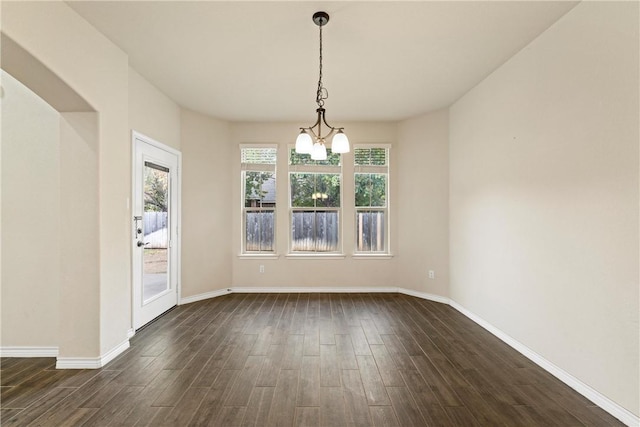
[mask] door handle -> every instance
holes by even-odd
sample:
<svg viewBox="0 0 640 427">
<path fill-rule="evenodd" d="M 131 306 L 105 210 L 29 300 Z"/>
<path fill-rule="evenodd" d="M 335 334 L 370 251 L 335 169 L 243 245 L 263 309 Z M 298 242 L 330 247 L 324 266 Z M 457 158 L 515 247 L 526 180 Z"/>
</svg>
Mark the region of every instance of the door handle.
<svg viewBox="0 0 640 427">
<path fill-rule="evenodd" d="M 147 242 L 137 241 L 137 246 L 140 247 L 145 246 L 151 243 L 149 242 Z"/>
</svg>

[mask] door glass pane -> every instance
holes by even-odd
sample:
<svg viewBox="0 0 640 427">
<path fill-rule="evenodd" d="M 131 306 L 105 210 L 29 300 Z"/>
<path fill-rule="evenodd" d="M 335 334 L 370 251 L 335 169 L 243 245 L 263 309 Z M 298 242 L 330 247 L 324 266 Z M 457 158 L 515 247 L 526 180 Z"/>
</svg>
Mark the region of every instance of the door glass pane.
<svg viewBox="0 0 640 427">
<path fill-rule="evenodd" d="M 144 191 L 143 240 L 145 244 L 143 252 L 143 303 L 168 289 L 168 259 L 169 237 L 169 169 L 145 161 L 144 174 Z"/>
</svg>

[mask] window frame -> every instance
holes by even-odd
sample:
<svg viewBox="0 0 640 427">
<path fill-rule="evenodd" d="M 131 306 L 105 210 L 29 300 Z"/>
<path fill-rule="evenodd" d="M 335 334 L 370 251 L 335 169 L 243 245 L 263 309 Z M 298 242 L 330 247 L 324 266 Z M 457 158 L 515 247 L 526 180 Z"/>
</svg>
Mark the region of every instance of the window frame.
<svg viewBox="0 0 640 427">
<path fill-rule="evenodd" d="M 241 183 L 240 187 L 241 219 L 241 256 L 248 257 L 270 257 L 277 256 L 277 212 L 278 204 L 277 187 L 278 179 L 277 166 L 279 149 L 277 144 L 240 144 L 240 177 Z M 247 207 L 245 198 L 246 184 L 246 172 L 273 172 L 275 179 L 274 185 L 276 201 L 274 207 Z M 247 211 L 273 212 L 273 243 L 272 250 L 248 250 L 246 233 L 247 229 Z M 273 164 L 269 163 L 243 163 L 242 158 L 244 149 L 271 149 L 275 150 L 275 161 Z"/>
<path fill-rule="evenodd" d="M 353 198 L 352 200 L 354 212 L 353 249 L 353 256 L 365 258 L 387 257 L 391 255 L 390 210 L 391 203 L 390 188 L 391 150 L 391 144 L 375 143 L 368 143 L 366 144 L 354 144 L 353 149 Z M 363 211 L 384 211 L 383 235 L 384 249 L 381 251 L 366 251 L 358 250 L 358 240 L 359 236 L 358 225 L 358 214 Z M 385 175 L 385 206 L 356 206 L 356 174 L 376 174 Z M 386 150 L 386 160 L 385 165 L 357 165 L 355 153 L 357 149 L 371 149 L 373 148 Z"/>
<path fill-rule="evenodd" d="M 291 153 L 295 148 L 294 144 L 287 145 L 287 163 L 288 167 L 287 174 L 287 199 L 289 224 L 288 235 L 288 252 L 287 257 L 292 258 L 307 258 L 311 257 L 328 258 L 334 258 L 339 259 L 344 258 L 343 219 L 344 193 L 344 176 L 343 172 L 344 162 L 344 156 L 340 154 L 340 161 L 338 165 L 299 164 L 295 165 L 291 164 Z M 305 251 L 293 250 L 293 225 L 294 221 L 293 216 L 295 211 L 333 212 L 337 212 L 338 229 L 337 234 L 338 240 L 336 251 Z M 317 207 L 313 206 L 301 207 L 292 207 L 292 176 L 297 173 L 320 174 L 333 174 L 338 175 L 340 184 L 339 197 L 339 207 Z"/>
</svg>

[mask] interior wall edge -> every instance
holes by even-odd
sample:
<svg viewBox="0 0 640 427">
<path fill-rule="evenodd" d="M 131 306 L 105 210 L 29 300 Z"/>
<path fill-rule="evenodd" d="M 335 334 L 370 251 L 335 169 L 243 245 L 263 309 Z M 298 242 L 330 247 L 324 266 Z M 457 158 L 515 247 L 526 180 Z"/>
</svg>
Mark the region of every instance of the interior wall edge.
<svg viewBox="0 0 640 427">
<path fill-rule="evenodd" d="M 99 357 L 57 357 L 56 364 L 56 369 L 98 369 L 103 367 L 127 350 L 131 346 L 128 338 L 123 341 Z"/>
</svg>

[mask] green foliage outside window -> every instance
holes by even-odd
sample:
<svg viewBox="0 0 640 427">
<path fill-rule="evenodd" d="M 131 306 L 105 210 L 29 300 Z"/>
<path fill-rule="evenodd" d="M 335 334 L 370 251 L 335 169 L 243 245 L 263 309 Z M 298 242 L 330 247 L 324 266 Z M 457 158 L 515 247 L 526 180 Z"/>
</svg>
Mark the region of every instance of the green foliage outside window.
<svg viewBox="0 0 640 427">
<path fill-rule="evenodd" d="M 355 173 L 355 207 L 382 207 L 386 206 L 386 174 Z"/>
<path fill-rule="evenodd" d="M 291 207 L 297 208 L 300 207 L 340 207 L 340 174 L 297 173 L 290 173 L 291 191 Z"/>
<path fill-rule="evenodd" d="M 167 200 L 168 190 L 168 172 L 162 171 L 152 167 L 146 166 L 144 169 L 144 208 L 145 212 L 167 212 L 168 210 Z"/>
</svg>

